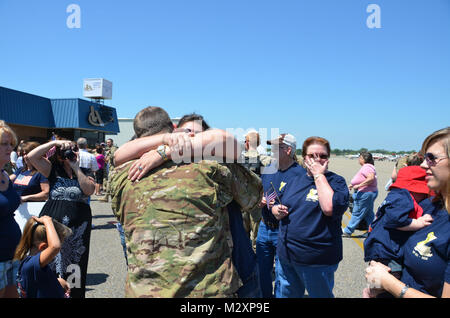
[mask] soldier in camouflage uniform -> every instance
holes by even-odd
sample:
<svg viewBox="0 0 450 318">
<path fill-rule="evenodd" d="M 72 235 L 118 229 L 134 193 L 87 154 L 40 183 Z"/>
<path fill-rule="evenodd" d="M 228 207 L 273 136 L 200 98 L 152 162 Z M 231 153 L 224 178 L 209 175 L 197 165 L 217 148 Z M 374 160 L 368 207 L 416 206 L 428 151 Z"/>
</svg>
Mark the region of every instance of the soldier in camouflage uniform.
<svg viewBox="0 0 450 318">
<path fill-rule="evenodd" d="M 257 149 L 260 144 L 260 137 L 257 131 L 251 130 L 245 137 L 245 150 L 243 153 L 243 165 L 248 169 L 253 172 L 261 178 L 261 168 L 270 165 L 271 161 L 271 157 L 266 155 L 260 155 Z M 262 208 L 258 207 L 249 213 L 244 213 L 243 216 L 244 225 L 245 229 L 249 234 L 254 250 L 256 247 L 256 240 L 259 226 L 261 219 L 261 209 Z"/>
<path fill-rule="evenodd" d="M 231 259 L 233 244 L 231 237 L 227 207 L 233 200 L 238 203 L 243 211 L 252 211 L 259 203 L 262 196 L 262 186 L 258 178 L 239 164 L 220 164 L 216 161 L 204 160 L 197 163 L 177 164 L 169 160 L 164 163 L 138 182 L 133 182 L 128 179 L 128 171 L 133 162 L 125 163 L 114 170 L 111 181 L 113 211 L 125 229 L 129 265 L 126 286 L 126 297 L 234 297 L 242 282 Z"/>
<path fill-rule="evenodd" d="M 112 172 L 114 169 L 114 154 L 115 152 L 118 148 L 114 144 L 113 140 L 111 138 L 107 140 L 105 150 L 105 158 L 106 168 L 105 166 L 106 171 L 104 180 L 105 190 L 105 194 L 102 198 L 98 199 L 101 201 L 108 202 L 109 200 L 109 196 L 111 196 L 110 183 L 110 176 Z"/>
</svg>

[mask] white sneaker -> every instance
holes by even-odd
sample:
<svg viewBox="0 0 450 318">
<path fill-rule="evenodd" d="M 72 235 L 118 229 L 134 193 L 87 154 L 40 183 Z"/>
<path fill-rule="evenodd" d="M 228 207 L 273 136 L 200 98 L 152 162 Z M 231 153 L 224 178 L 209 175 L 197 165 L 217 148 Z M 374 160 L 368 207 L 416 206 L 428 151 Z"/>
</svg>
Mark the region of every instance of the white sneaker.
<svg viewBox="0 0 450 318">
<path fill-rule="evenodd" d="M 343 228 L 342 230 L 342 237 L 351 237 L 352 235 L 345 232 Z"/>
</svg>

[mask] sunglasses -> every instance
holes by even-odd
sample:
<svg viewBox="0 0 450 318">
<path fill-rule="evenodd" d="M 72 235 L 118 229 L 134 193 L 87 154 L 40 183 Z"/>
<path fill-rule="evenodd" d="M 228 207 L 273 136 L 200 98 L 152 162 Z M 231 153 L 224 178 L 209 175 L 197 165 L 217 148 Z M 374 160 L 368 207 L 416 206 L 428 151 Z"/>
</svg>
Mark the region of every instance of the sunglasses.
<svg viewBox="0 0 450 318">
<path fill-rule="evenodd" d="M 306 156 L 310 157 L 311 158 L 315 158 L 316 156 L 321 159 L 326 160 L 324 159 L 328 159 L 328 155 L 326 154 L 307 154 Z"/>
<path fill-rule="evenodd" d="M 437 165 L 437 163 L 444 159 L 448 159 L 448 157 L 446 156 L 435 156 L 434 154 L 430 153 L 425 153 L 424 157 L 426 161 L 428 166 L 433 166 Z"/>
</svg>

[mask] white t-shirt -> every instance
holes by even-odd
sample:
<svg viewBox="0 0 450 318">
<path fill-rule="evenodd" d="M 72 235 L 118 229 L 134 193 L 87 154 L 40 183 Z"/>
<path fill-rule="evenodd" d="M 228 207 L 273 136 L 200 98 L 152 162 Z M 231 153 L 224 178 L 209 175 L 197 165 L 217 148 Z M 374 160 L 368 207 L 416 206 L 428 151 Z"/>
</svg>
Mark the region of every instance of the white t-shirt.
<svg viewBox="0 0 450 318">
<path fill-rule="evenodd" d="M 80 149 L 79 154 L 80 163 L 80 167 L 83 168 L 89 169 L 93 172 L 97 171 L 99 169 L 98 166 L 97 161 L 94 155 L 89 153 L 88 151 L 84 149 Z"/>
</svg>

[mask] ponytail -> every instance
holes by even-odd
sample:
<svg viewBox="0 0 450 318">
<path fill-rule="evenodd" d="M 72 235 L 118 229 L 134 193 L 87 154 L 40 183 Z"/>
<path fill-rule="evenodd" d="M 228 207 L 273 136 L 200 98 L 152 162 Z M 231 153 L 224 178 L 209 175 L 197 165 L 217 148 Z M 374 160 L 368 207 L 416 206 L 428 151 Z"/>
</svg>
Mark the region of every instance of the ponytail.
<svg viewBox="0 0 450 318">
<path fill-rule="evenodd" d="M 15 251 L 14 260 L 18 260 L 20 261 L 24 260 L 33 246 L 34 242 L 47 242 L 46 231 L 44 225 L 36 222 L 33 218 L 30 218 L 25 225 L 21 239 Z"/>
</svg>

